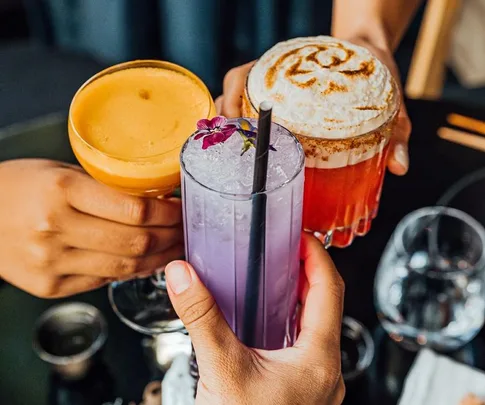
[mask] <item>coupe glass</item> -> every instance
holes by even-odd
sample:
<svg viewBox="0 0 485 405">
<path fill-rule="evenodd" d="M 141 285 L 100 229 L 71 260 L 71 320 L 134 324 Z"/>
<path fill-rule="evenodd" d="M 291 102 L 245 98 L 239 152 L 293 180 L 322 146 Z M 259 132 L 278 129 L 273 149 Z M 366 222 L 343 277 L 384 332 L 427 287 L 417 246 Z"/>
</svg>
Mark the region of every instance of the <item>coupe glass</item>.
<svg viewBox="0 0 485 405">
<path fill-rule="evenodd" d="M 130 157 L 109 154 L 92 145 L 83 133 L 83 128 L 89 125 L 89 117 L 79 125 L 73 113 L 83 92 L 96 92 L 98 80 L 108 75 L 129 69 L 146 68 L 175 72 L 189 78 L 205 95 L 204 107 L 206 111 L 202 118 L 209 118 L 215 115 L 215 107 L 210 94 L 203 82 L 188 70 L 171 63 L 159 61 L 135 61 L 114 66 L 99 73 L 87 81 L 74 96 L 69 113 L 69 135 L 72 148 L 78 160 L 86 171 L 95 179 L 109 186 L 130 194 L 148 198 L 160 198 L 169 197 L 180 185 L 179 153 L 184 142 L 190 136 L 191 131 L 179 142 L 172 142 L 165 152 L 153 155 Z M 168 297 L 163 276 L 159 274 L 151 277 L 124 281 L 116 281 L 109 286 L 109 299 L 114 310 L 123 322 L 135 330 L 150 335 L 183 330 L 183 325 L 176 315 Z M 139 81 L 127 85 L 125 80 L 123 87 L 133 85 L 133 91 L 148 100 L 149 92 L 139 88 Z M 192 95 L 187 91 L 185 112 L 194 108 Z M 129 122 L 125 116 L 119 118 L 135 129 L 133 137 L 137 136 L 136 129 L 138 122 Z M 177 128 L 176 116 L 172 122 L 166 122 L 167 128 Z M 102 97 L 112 97 L 109 92 Z M 112 137 L 116 136 L 117 131 L 113 130 Z M 150 75 L 146 79 L 150 86 Z M 192 125 L 195 129 L 196 120 Z"/>
<path fill-rule="evenodd" d="M 375 303 L 380 321 L 392 339 L 409 349 L 414 350 L 424 346 L 443 351 L 447 351 L 457 349 L 472 340 L 483 326 L 485 315 L 485 230 L 480 223 L 464 212 L 452 208 L 440 207 L 429 207 L 420 209 L 409 214 L 400 222 L 391 238 L 381 259 L 375 281 Z"/>
</svg>

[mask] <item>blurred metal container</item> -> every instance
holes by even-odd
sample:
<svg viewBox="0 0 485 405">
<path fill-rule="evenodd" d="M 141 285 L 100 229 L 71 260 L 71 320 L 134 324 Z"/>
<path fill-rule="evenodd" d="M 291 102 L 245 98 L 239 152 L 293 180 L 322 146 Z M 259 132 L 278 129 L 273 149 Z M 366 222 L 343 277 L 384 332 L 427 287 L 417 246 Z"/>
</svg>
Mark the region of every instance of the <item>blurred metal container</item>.
<svg viewBox="0 0 485 405">
<path fill-rule="evenodd" d="M 107 339 L 107 327 L 106 322 L 100 311 L 92 305 L 75 302 L 54 306 L 41 315 L 35 326 L 33 340 L 33 349 L 41 359 L 53 366 L 54 371 L 66 379 L 71 380 L 81 379 L 86 375 Z"/>
</svg>

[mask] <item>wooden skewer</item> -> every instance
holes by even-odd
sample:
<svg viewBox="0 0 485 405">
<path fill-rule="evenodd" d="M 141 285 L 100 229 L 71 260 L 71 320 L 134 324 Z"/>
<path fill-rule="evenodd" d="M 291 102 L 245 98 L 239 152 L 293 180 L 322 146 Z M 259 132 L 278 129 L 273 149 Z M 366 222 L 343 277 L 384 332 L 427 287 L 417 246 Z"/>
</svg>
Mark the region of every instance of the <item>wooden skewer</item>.
<svg viewBox="0 0 485 405">
<path fill-rule="evenodd" d="M 477 119 L 468 117 L 456 113 L 452 113 L 447 116 L 447 120 L 449 124 L 468 130 L 480 133 L 480 134 L 485 135 L 485 122 L 481 121 Z"/>
<path fill-rule="evenodd" d="M 438 136 L 442 139 L 475 149 L 480 151 L 485 152 L 485 138 L 478 135 L 471 134 L 467 132 L 453 129 L 445 127 L 438 128 Z"/>
</svg>

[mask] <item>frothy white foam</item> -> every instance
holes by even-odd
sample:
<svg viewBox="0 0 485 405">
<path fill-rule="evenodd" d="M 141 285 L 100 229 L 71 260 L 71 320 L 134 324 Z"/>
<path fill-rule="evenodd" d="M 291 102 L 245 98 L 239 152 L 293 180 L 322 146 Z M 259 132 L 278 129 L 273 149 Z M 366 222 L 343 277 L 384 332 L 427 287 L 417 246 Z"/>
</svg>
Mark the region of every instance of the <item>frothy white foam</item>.
<svg viewBox="0 0 485 405">
<path fill-rule="evenodd" d="M 302 135 L 327 139 L 341 139 L 363 134 L 378 128 L 391 118 L 396 111 L 398 91 L 389 69 L 366 49 L 347 42 L 326 36 L 299 38 L 279 43 L 263 55 L 256 63 L 249 74 L 247 90 L 249 99 L 255 107 L 267 100 L 273 103 L 274 120 L 295 133 Z"/>
</svg>

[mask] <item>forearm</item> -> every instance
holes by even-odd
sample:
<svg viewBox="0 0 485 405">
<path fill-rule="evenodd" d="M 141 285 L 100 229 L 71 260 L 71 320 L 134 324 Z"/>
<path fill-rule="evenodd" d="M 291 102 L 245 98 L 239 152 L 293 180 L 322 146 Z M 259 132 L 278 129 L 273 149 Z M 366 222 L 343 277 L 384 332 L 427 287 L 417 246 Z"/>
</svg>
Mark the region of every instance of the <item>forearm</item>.
<svg viewBox="0 0 485 405">
<path fill-rule="evenodd" d="M 395 50 L 412 19 L 422 0 L 333 0 L 332 35 L 338 38 L 344 39 L 361 38 L 367 40 L 382 49 L 388 49 Z"/>
</svg>

